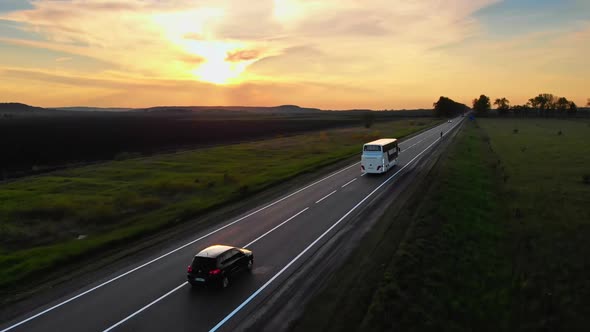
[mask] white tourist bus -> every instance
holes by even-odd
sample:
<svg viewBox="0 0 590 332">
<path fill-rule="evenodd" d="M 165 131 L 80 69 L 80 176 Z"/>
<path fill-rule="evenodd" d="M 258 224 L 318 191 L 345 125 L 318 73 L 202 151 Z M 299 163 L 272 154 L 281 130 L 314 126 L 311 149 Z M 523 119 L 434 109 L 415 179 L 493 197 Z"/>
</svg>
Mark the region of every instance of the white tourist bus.
<svg viewBox="0 0 590 332">
<path fill-rule="evenodd" d="M 397 164 L 397 158 L 400 150 L 399 148 L 397 139 L 391 138 L 384 138 L 364 144 L 361 159 L 361 171 L 367 173 L 383 173 L 393 167 Z"/>
</svg>

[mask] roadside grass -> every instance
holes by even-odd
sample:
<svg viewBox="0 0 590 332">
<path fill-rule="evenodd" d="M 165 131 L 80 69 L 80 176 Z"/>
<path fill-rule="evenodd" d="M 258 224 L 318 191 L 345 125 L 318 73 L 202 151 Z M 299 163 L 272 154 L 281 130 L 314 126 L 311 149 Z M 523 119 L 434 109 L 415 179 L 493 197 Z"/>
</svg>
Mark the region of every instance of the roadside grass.
<svg viewBox="0 0 590 332">
<path fill-rule="evenodd" d="M 449 149 L 447 157 L 443 157 L 427 177 L 414 186 L 412 195 L 403 206 L 392 205 L 381 219 L 365 237 L 349 259 L 329 281 L 326 287 L 308 305 L 301 320 L 295 323 L 293 331 L 356 331 L 421 330 L 428 329 L 438 315 L 453 301 L 456 308 L 462 299 L 469 298 L 470 293 L 452 294 L 458 281 L 467 281 L 462 274 L 454 274 L 469 258 L 469 253 L 460 252 L 463 248 L 449 241 L 457 241 L 469 227 L 472 212 L 480 216 L 479 224 L 492 220 L 489 198 L 493 192 L 494 176 L 489 170 L 489 162 L 494 160 L 479 133 L 472 125 L 466 124 Z M 483 246 L 482 238 L 489 242 L 487 234 L 472 238 Z M 442 287 L 444 279 L 453 279 L 453 285 L 446 289 Z M 458 219 L 462 221 L 450 228 L 448 221 Z M 439 329 L 452 330 L 451 326 L 438 326 Z M 492 233 L 499 232 L 493 228 Z"/>
<path fill-rule="evenodd" d="M 187 221 L 204 212 L 228 202 L 238 200 L 292 177 L 355 155 L 363 142 L 382 136 L 402 137 L 440 122 L 435 119 L 415 119 L 376 124 L 371 129 L 359 128 L 338 129 L 249 143 L 237 144 L 144 158 L 128 159 L 61 171 L 0 184 L 0 289 L 6 289 L 40 271 L 45 271 L 97 253 L 106 248 L 112 248 L 178 223 Z"/>
<path fill-rule="evenodd" d="M 423 199 L 412 212 L 412 220 L 398 251 L 394 253 L 385 270 L 360 325 L 361 329 L 440 330 L 501 330 L 505 327 L 510 285 L 510 261 L 505 259 L 508 255 L 506 239 L 507 233 L 506 224 L 501 218 L 501 194 L 499 170 L 495 167 L 496 157 L 488 147 L 489 137 L 468 122 L 445 158 L 432 175 L 434 182 L 429 186 Z"/>
<path fill-rule="evenodd" d="M 511 251 L 514 289 L 513 326 L 525 329 L 576 330 L 586 330 L 590 319 L 590 247 L 590 184 L 584 179 L 590 172 L 590 129 L 587 121 L 577 121 L 538 119 L 530 121 L 522 120 L 506 121 L 487 119 L 480 125 L 491 137 L 491 148 L 500 156 L 498 166 L 503 172 L 504 189 L 502 202 L 503 218 L 507 220 L 512 234 Z"/>
<path fill-rule="evenodd" d="M 590 244 L 587 239 L 590 234 L 590 186 L 582 179 L 590 164 L 590 134 L 585 123 L 561 120 L 529 119 L 514 120 L 484 119 L 475 123 L 466 123 L 448 152 L 400 212 L 389 211 L 366 237 L 363 244 L 307 307 L 303 318 L 294 325 L 293 330 L 353 331 L 408 330 L 502 331 L 527 330 L 586 330 L 590 315 L 590 281 L 588 277 Z"/>
</svg>

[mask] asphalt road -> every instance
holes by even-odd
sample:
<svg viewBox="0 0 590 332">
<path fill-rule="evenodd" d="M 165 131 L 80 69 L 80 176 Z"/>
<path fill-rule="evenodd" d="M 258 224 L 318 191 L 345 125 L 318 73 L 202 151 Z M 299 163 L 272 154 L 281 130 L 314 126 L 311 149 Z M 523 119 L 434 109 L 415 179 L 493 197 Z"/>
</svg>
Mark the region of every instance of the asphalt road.
<svg viewBox="0 0 590 332">
<path fill-rule="evenodd" d="M 277 290 L 285 279 L 322 245 L 330 232 L 337 232 L 343 221 L 356 210 L 370 203 L 370 197 L 395 185 L 396 179 L 405 172 L 409 172 L 438 146 L 437 142 L 464 119 L 458 116 L 452 123 L 445 123 L 406 140 L 400 144 L 402 150 L 396 167 L 382 175 L 362 175 L 359 163 L 355 163 L 292 192 L 287 192 L 280 199 L 255 207 L 246 213 L 195 234 L 192 241 L 171 246 L 151 258 L 128 267 L 73 293 L 14 320 L 0 325 L 0 331 L 228 331 L 239 329 L 241 321 L 255 310 L 265 296 Z M 252 274 L 245 273 L 232 280 L 226 290 L 192 289 L 186 281 L 186 267 L 197 252 L 211 244 L 227 244 L 249 248 L 254 252 L 255 262 Z"/>
</svg>

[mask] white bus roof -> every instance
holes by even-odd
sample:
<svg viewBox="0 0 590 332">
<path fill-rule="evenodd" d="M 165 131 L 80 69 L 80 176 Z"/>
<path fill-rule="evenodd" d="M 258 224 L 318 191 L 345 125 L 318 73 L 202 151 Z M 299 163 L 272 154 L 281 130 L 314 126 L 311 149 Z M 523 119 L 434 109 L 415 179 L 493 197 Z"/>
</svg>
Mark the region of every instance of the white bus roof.
<svg viewBox="0 0 590 332">
<path fill-rule="evenodd" d="M 380 139 L 367 143 L 363 144 L 366 145 L 378 145 L 382 146 L 396 141 L 398 140 L 394 138 L 382 138 L 384 139 Z"/>
</svg>

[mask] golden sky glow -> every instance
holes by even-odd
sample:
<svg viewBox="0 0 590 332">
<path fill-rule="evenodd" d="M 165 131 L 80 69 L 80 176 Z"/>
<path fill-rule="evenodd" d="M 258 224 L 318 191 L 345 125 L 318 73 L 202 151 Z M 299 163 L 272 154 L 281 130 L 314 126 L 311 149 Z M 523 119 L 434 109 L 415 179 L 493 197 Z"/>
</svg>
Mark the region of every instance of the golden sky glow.
<svg viewBox="0 0 590 332">
<path fill-rule="evenodd" d="M 543 91 L 566 97 L 582 105 L 590 95 L 590 70 L 587 59 L 590 48 L 590 4 L 582 0 L 551 1 L 441 0 L 404 1 L 386 0 L 268 0 L 247 1 L 63 0 L 2 0 L 0 7 L 0 102 L 13 101 L 49 107 L 75 105 L 137 107 L 160 105 L 269 105 L 292 104 L 329 109 L 369 108 L 378 109 L 430 107 L 441 94 L 465 103 L 482 93 L 495 97 L 506 97 L 514 103 L 520 103 Z"/>
</svg>

